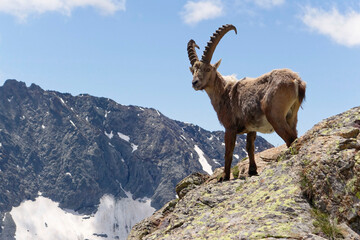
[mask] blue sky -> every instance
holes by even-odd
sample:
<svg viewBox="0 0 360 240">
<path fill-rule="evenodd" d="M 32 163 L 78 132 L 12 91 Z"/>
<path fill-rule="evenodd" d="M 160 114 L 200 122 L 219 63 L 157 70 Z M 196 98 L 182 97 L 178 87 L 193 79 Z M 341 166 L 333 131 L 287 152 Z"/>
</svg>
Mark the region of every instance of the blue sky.
<svg viewBox="0 0 360 240">
<path fill-rule="evenodd" d="M 88 93 L 95 96 L 111 98 L 121 104 L 156 108 L 172 119 L 193 123 L 209 130 L 222 130 L 206 93 L 194 91 L 191 86 L 191 77 L 186 49 L 187 43 L 192 37 L 200 47 L 199 57 L 213 32 L 223 24 L 231 23 L 237 27 L 238 33 L 230 32 L 220 42 L 213 57 L 213 64 L 222 57 L 222 63 L 218 70 L 224 75 L 236 74 L 238 78 L 259 76 L 273 69 L 289 68 L 298 73 L 307 84 L 307 99 L 299 113 L 298 131 L 300 136 L 323 119 L 359 105 L 360 97 L 360 0 L 331 0 L 327 1 L 313 0 L 294 1 L 286 0 L 183 0 L 176 1 L 160 0 L 155 1 L 137 0 L 0 0 L 0 86 L 7 79 L 16 79 L 29 85 L 34 83 L 47 90 L 54 90 L 73 94 Z M 284 142 L 274 133 L 264 137 L 276 146 Z"/>
</svg>

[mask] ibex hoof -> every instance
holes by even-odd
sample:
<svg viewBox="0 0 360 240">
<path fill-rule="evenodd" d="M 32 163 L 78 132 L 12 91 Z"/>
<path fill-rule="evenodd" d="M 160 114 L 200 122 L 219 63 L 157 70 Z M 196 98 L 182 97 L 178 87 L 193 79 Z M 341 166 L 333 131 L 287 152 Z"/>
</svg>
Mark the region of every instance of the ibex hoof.
<svg viewBox="0 0 360 240">
<path fill-rule="evenodd" d="M 249 170 L 248 174 L 250 175 L 248 176 L 258 176 L 259 175 L 257 171 L 255 170 Z"/>
<path fill-rule="evenodd" d="M 220 182 L 229 181 L 230 179 L 231 178 L 224 176 L 226 175 L 222 175 L 218 180 L 219 184 Z"/>
</svg>

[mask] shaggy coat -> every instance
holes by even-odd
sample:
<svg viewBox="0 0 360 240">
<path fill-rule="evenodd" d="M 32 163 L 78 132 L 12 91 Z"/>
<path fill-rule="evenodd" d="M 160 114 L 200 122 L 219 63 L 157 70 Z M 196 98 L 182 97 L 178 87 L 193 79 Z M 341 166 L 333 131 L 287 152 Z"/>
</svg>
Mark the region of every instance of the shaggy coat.
<svg viewBox="0 0 360 240">
<path fill-rule="evenodd" d="M 297 137 L 297 113 L 305 97 L 306 83 L 300 79 L 299 75 L 288 69 L 284 69 L 274 70 L 257 78 L 245 78 L 241 80 L 237 80 L 231 77 L 224 78 L 217 70 L 220 64 L 221 60 L 214 64 L 210 64 L 211 59 L 216 47 L 220 40 L 228 31 L 233 30 L 236 32 L 236 28 L 232 25 L 224 25 L 217 30 L 210 39 L 201 60 L 198 59 L 195 49 L 197 46 L 194 40 L 189 40 L 187 49 L 189 58 L 191 65 L 190 70 L 193 76 L 192 85 L 195 90 L 204 90 L 206 91 L 217 114 L 219 121 L 225 128 L 225 167 L 223 176 L 220 180 L 229 180 L 232 158 L 237 134 L 247 134 L 246 148 L 249 158 L 249 175 L 257 175 L 257 169 L 254 156 L 256 132 L 266 133 L 270 133 L 274 131 L 284 140 L 289 147 Z"/>
<path fill-rule="evenodd" d="M 286 118 L 296 120 L 297 111 L 301 104 L 305 96 L 305 91 L 306 85 L 297 74 L 288 69 L 282 69 L 278 70 L 274 70 L 257 78 L 245 78 L 241 80 L 226 79 L 217 72 L 216 77 L 213 82 L 204 89 L 208 94 L 215 111 L 221 124 L 227 129 L 236 129 L 238 134 L 248 133 L 253 131 L 257 131 L 263 133 L 271 133 L 275 129 L 267 122 L 266 115 L 264 110 L 270 107 L 272 111 L 277 111 L 278 107 L 272 105 L 275 102 L 281 102 L 281 105 L 289 105 L 288 110 L 286 113 Z M 293 120 L 292 125 L 297 124 Z M 289 103 L 289 98 L 293 99 Z"/>
</svg>

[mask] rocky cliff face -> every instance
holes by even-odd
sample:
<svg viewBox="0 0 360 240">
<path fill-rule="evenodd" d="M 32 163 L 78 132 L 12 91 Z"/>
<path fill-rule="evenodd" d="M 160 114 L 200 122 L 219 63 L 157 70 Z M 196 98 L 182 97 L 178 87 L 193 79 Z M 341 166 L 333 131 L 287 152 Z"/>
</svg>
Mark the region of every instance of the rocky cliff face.
<svg viewBox="0 0 360 240">
<path fill-rule="evenodd" d="M 346 112 L 322 121 L 300 138 L 288 149 L 283 146 L 267 150 L 256 155 L 256 159 L 261 171 L 260 176 L 250 177 L 245 176 L 247 165 L 247 161 L 241 162 L 233 169 L 233 179 L 227 182 L 217 183 L 216 179 L 217 171 L 210 177 L 203 174 L 193 174 L 181 181 L 176 188 L 180 198 L 171 201 L 150 217 L 134 226 L 128 239 L 360 239 L 360 106 Z"/>
<path fill-rule="evenodd" d="M 130 196 L 135 199 L 147 198 L 151 199 L 151 206 L 158 209 L 175 196 L 174 186 L 184 177 L 195 171 L 208 172 L 223 164 L 223 132 L 210 132 L 193 125 L 171 120 L 156 110 L 132 106 L 123 106 L 109 99 L 90 96 L 85 94 L 77 96 L 51 91 L 45 91 L 35 84 L 28 87 L 24 83 L 13 80 L 7 80 L 0 90 L 0 232 L 14 233 L 13 221 L 10 217 L 4 218 L 5 214 L 25 200 L 33 200 L 40 195 L 60 204 L 60 208 L 71 209 L 83 214 L 95 213 L 103 195 L 110 194 L 118 200 Z M 246 156 L 244 139 L 242 135 L 238 140 L 239 150 L 235 158 L 240 159 Z M 256 143 L 258 152 L 272 146 L 266 141 L 259 137 Z M 5 229 L 4 225 L 11 226 Z"/>
</svg>

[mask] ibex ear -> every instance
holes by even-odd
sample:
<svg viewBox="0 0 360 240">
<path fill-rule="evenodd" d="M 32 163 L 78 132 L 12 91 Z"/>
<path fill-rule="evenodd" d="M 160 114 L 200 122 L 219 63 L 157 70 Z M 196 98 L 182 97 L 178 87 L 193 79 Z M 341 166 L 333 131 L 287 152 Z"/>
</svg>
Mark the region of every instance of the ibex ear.
<svg viewBox="0 0 360 240">
<path fill-rule="evenodd" d="M 189 67 L 190 70 L 192 74 L 194 74 L 194 70 L 193 67 Z"/>
<path fill-rule="evenodd" d="M 219 60 L 219 61 L 214 64 L 215 69 L 217 70 L 220 65 L 222 59 Z"/>
</svg>

